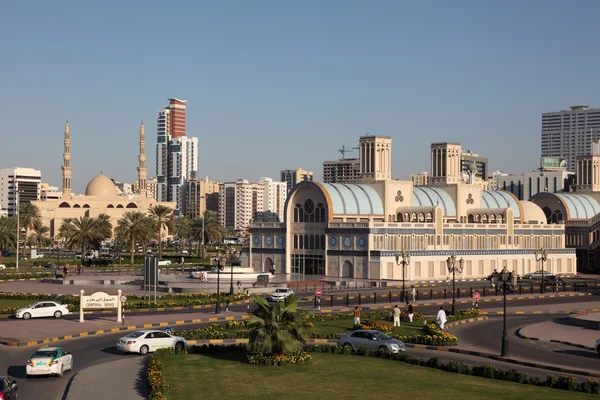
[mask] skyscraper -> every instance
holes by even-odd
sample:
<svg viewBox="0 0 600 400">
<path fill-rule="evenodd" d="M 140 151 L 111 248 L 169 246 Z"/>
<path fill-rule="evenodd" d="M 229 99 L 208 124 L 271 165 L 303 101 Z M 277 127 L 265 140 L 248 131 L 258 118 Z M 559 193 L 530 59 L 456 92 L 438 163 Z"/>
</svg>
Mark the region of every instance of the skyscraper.
<svg viewBox="0 0 600 400">
<path fill-rule="evenodd" d="M 600 137 L 600 109 L 596 108 L 591 108 L 586 105 L 578 105 L 576 106 L 571 106 L 569 110 L 542 113 L 541 152 L 541 157 L 556 157 L 566 159 L 566 166 L 568 171 L 575 171 L 576 165 L 576 157 L 591 154 L 592 143 L 593 139 Z"/>
<path fill-rule="evenodd" d="M 161 201 L 171 201 L 177 203 L 176 212 L 182 214 L 185 210 L 185 190 L 187 180 L 194 178 L 198 169 L 198 139 L 186 137 L 186 101 L 175 98 L 169 98 L 170 103 L 157 113 L 157 124 L 156 177 L 157 181 L 156 188 L 156 200 Z"/>
</svg>

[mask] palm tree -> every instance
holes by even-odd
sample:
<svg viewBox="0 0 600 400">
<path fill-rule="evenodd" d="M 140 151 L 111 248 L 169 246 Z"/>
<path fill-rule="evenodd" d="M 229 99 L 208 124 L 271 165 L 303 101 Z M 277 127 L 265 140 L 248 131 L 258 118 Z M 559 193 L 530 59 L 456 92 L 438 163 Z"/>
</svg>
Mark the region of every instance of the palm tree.
<svg viewBox="0 0 600 400">
<path fill-rule="evenodd" d="M 201 219 L 192 220 L 191 237 L 200 244 L 204 239 L 204 246 L 202 249 L 202 257 L 205 253 L 204 248 L 206 247 L 206 243 L 221 243 L 226 231 L 225 227 L 224 227 L 218 223 L 218 216 L 216 212 L 211 210 L 206 210 L 203 215 L 204 221 L 204 225 Z M 200 257 L 200 246 L 198 252 Z M 202 234 L 203 230 L 204 226 L 204 235 Z"/>
<path fill-rule="evenodd" d="M 70 249 L 80 248 L 82 252 L 82 257 L 85 257 L 86 250 L 99 247 L 101 243 L 106 237 L 100 229 L 98 222 L 95 218 L 85 216 L 68 220 L 71 226 L 70 228 L 65 228 L 67 245 Z"/>
<path fill-rule="evenodd" d="M 135 245 L 138 242 L 147 243 L 154 233 L 154 224 L 152 220 L 143 213 L 130 211 L 125 213 L 122 218 L 117 221 L 116 234 L 118 239 L 131 244 L 131 255 L 130 264 L 132 267 L 134 263 Z"/>
<path fill-rule="evenodd" d="M 164 227 L 168 233 L 174 230 L 174 225 L 172 220 L 173 214 L 173 210 L 167 206 L 161 205 L 155 205 L 149 209 L 149 213 L 150 217 L 153 221 L 154 227 L 156 234 L 157 239 L 159 243 L 159 259 L 162 258 L 162 238 L 161 233 Z"/>
<path fill-rule="evenodd" d="M 177 238 L 179 243 L 181 243 L 182 249 L 186 248 L 185 247 L 185 242 L 191 237 L 192 229 L 191 231 L 192 225 L 192 219 L 183 216 L 176 219 L 174 225 L 174 233 Z"/>
<path fill-rule="evenodd" d="M 16 220 L 14 217 L 0 216 L 0 263 L 1 265 L 2 251 L 7 250 L 15 246 L 16 242 Z"/>
<path fill-rule="evenodd" d="M 48 244 L 48 242 L 51 242 L 49 235 L 50 229 L 39 221 L 34 225 L 33 232 L 28 238 L 29 241 L 31 239 L 32 243 L 28 243 L 31 247 L 35 246 L 39 252 L 43 246 Z"/>
<path fill-rule="evenodd" d="M 34 229 L 36 224 L 41 224 L 41 216 L 40 211 L 38 207 L 30 203 L 29 203 L 24 206 L 21 206 L 19 212 L 19 220 L 21 227 L 25 230 L 25 234 L 23 242 L 23 248 L 22 253 L 25 257 L 26 242 L 30 230 Z"/>
<path fill-rule="evenodd" d="M 99 214 L 96 218 L 98 224 L 98 228 L 99 230 L 105 238 L 109 238 L 113 236 L 113 226 L 110 220 L 110 217 L 106 214 Z"/>
<path fill-rule="evenodd" d="M 265 297 L 255 297 L 254 301 L 258 308 L 253 311 L 249 324 L 250 334 L 248 349 L 251 353 L 274 354 L 278 354 L 290 352 L 298 348 L 298 342 L 305 343 L 308 336 L 308 327 L 303 318 L 302 312 L 297 310 L 297 300 L 295 295 L 287 297 L 283 304 L 270 304 Z"/>
</svg>

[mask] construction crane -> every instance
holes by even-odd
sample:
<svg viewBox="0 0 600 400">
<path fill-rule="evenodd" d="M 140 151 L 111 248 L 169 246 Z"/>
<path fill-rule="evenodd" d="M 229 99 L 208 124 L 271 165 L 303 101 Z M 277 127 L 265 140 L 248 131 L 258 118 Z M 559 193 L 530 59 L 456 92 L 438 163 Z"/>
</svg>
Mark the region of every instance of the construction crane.
<svg viewBox="0 0 600 400">
<path fill-rule="evenodd" d="M 358 147 L 353 147 L 350 149 L 346 149 L 345 145 L 344 147 L 343 145 L 342 147 L 339 151 L 342 155 L 342 159 L 345 159 L 345 154 L 348 153 L 353 152 L 353 150 L 357 150 L 360 148 Z"/>
</svg>

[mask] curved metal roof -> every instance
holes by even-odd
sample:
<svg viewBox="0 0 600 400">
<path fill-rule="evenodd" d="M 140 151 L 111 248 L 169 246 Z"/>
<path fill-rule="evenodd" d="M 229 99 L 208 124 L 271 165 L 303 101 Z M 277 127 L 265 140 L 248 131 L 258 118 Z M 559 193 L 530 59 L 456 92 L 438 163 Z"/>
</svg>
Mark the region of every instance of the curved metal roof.
<svg viewBox="0 0 600 400">
<path fill-rule="evenodd" d="M 511 208 L 514 213 L 514 218 L 521 218 L 521 209 L 516 199 L 509 192 L 501 190 L 482 190 L 482 208 Z"/>
<path fill-rule="evenodd" d="M 451 196 L 443 190 L 438 188 L 424 187 L 413 187 L 413 206 L 436 206 L 438 205 L 442 208 L 444 216 L 456 216 L 456 206 Z"/>
<path fill-rule="evenodd" d="M 563 193 L 559 194 L 557 192 L 556 196 L 563 200 L 567 207 L 571 218 L 574 219 L 588 219 L 600 213 L 600 205 L 592 196 L 581 194 L 567 194 Z"/>
<path fill-rule="evenodd" d="M 382 201 L 377 193 L 371 186 L 364 184 L 321 183 L 320 185 L 326 190 L 332 202 L 334 214 L 363 215 L 384 214 Z"/>
</svg>

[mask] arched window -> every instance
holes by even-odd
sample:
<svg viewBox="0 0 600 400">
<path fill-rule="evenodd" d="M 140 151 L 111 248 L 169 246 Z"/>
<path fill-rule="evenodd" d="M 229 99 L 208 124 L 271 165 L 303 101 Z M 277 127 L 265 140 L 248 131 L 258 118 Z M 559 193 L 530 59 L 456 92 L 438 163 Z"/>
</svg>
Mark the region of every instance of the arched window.
<svg viewBox="0 0 600 400">
<path fill-rule="evenodd" d="M 469 214 L 468 218 L 468 222 L 470 223 L 474 223 L 474 218 L 473 214 Z"/>
<path fill-rule="evenodd" d="M 305 222 L 305 217 L 303 208 L 300 205 L 299 208 L 299 222 L 301 223 Z"/>
<path fill-rule="evenodd" d="M 76 204 L 72 207 L 75 208 L 81 208 L 79 204 Z"/>
<path fill-rule="evenodd" d="M 294 211 L 293 222 L 299 222 L 299 218 L 300 206 L 299 204 L 296 204 L 294 208 Z"/>
<path fill-rule="evenodd" d="M 89 208 L 91 207 L 87 204 L 85 204 L 84 203 L 83 208 Z"/>
<path fill-rule="evenodd" d="M 478 213 L 476 216 L 475 214 L 475 223 L 480 223 L 481 219 L 481 217 Z"/>
<path fill-rule="evenodd" d="M 294 247 L 292 248 L 297 249 L 299 248 L 298 238 L 298 235 L 294 235 L 294 240 L 293 238 L 294 243 Z"/>
<path fill-rule="evenodd" d="M 120 209 L 124 208 L 122 204 L 119 204 L 115 207 L 118 208 L 122 208 Z"/>
<path fill-rule="evenodd" d="M 425 221 L 425 217 L 423 213 L 419 213 L 418 218 L 418 222 L 423 222 Z"/>
<path fill-rule="evenodd" d="M 321 249 L 325 249 L 326 247 L 326 240 L 325 235 L 321 235 Z"/>
<path fill-rule="evenodd" d="M 309 236 L 310 235 L 306 234 L 304 236 L 304 247 L 305 249 L 309 249 Z"/>
<path fill-rule="evenodd" d="M 107 207 L 107 208 L 111 208 L 111 209 L 115 207 L 111 204 L 110 203 Z"/>
<path fill-rule="evenodd" d="M 311 234 L 309 237 L 309 244 L 308 248 L 311 249 L 315 249 L 314 235 Z"/>
<path fill-rule="evenodd" d="M 553 179 L 554 183 L 553 181 L 554 185 L 554 189 L 553 191 L 555 194 L 558 190 L 557 183 L 557 177 L 554 177 Z"/>
<path fill-rule="evenodd" d="M 132 202 L 128 203 L 130 204 L 127 204 L 126 208 L 130 209 L 133 208 L 138 208 L 136 204 Z"/>
<path fill-rule="evenodd" d="M 304 249 L 304 235 L 299 235 L 299 249 Z"/>
<path fill-rule="evenodd" d="M 500 213 L 497 217 L 497 222 L 500 224 L 504 223 L 503 222 L 503 215 L 501 214 Z"/>
<path fill-rule="evenodd" d="M 426 216 L 426 221 L 428 222 L 432 222 L 432 214 L 428 212 Z"/>
<path fill-rule="evenodd" d="M 416 222 L 417 220 L 417 215 L 416 213 L 412 213 L 411 216 L 411 221 L 409 222 Z"/>
<path fill-rule="evenodd" d="M 325 208 L 323 205 L 320 209 L 320 220 L 321 222 L 325 222 L 327 221 L 326 218 Z"/>
<path fill-rule="evenodd" d="M 70 205 L 66 202 L 62 202 L 59 206 L 59 208 L 70 208 Z"/>
<path fill-rule="evenodd" d="M 496 218 L 494 214 L 491 214 L 489 217 L 489 223 L 492 224 L 496 223 Z"/>
</svg>

